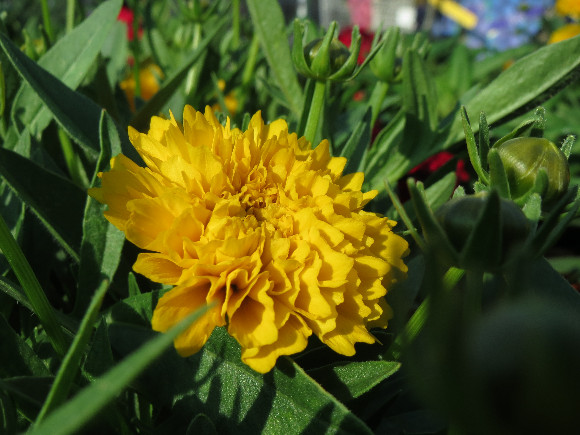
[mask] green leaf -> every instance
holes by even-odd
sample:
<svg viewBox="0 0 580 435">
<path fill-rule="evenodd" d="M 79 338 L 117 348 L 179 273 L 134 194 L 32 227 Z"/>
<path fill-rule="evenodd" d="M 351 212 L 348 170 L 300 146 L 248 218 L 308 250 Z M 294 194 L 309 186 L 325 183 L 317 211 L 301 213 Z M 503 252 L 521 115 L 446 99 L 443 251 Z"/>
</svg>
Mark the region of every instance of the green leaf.
<svg viewBox="0 0 580 435">
<path fill-rule="evenodd" d="M 71 32 L 59 40 L 39 59 L 38 64 L 43 68 L 62 81 L 65 85 L 74 90 L 79 86 L 89 70 L 92 66 L 118 15 L 122 4 L 121 0 L 110 0 L 103 3 L 90 14 L 88 18 L 79 25 Z M 26 125 L 34 136 L 38 136 L 50 122 L 52 115 L 34 89 L 27 84 L 23 84 L 17 95 L 13 105 L 13 115 L 22 125 Z"/>
<path fill-rule="evenodd" d="M 158 114 L 183 83 L 191 68 L 205 52 L 210 43 L 221 31 L 227 21 L 228 16 L 222 18 L 216 23 L 212 24 L 211 29 L 197 47 L 172 76 L 163 82 L 163 86 L 135 115 L 130 124 L 137 130 L 142 131 L 148 129 L 151 117 Z"/>
<path fill-rule="evenodd" d="M 298 120 L 300 116 L 303 104 L 303 97 L 302 90 L 298 82 L 289 47 L 284 18 L 280 5 L 277 0 L 247 0 L 247 4 L 255 30 L 258 35 L 267 60 L 277 85 L 285 95 L 288 105 Z"/>
<path fill-rule="evenodd" d="M 30 375 L 41 376 L 49 376 L 51 373 L 43 362 L 34 352 L 30 347 L 12 328 L 4 318 L 0 314 L 0 353 L 2 356 L 2 363 L 0 366 L 0 377 L 4 378 L 18 376 L 26 376 Z"/>
<path fill-rule="evenodd" d="M 96 159 L 99 145 L 98 136 L 98 124 L 101 109 L 91 100 L 83 95 L 72 90 L 51 74 L 30 59 L 15 46 L 6 35 L 0 33 L 0 45 L 16 69 L 22 77 L 35 91 L 52 113 L 58 122 L 72 138 L 76 140 L 82 147 L 88 157 Z"/>
<path fill-rule="evenodd" d="M 327 393 L 300 368 L 288 358 L 279 358 L 275 369 L 264 375 L 257 373 L 241 361 L 239 344 L 222 328 L 216 328 L 208 341 L 198 353 L 188 358 L 181 358 L 174 352 L 168 352 L 139 378 L 138 388 L 154 403 L 181 403 L 174 413 L 183 412 L 182 418 L 188 426 L 192 414 L 203 413 L 215 424 L 218 433 L 283 433 L 290 426 L 294 432 L 370 433 L 367 427 L 332 396 Z M 161 292 L 149 292 L 136 297 L 126 299 L 114 306 L 108 316 L 110 325 L 109 334 L 113 350 L 120 355 L 126 354 L 154 334 L 150 329 L 150 318 Z M 136 327 L 127 323 L 143 325 Z"/>
<path fill-rule="evenodd" d="M 107 205 L 101 204 L 93 198 L 87 196 L 83 224 L 83 236 L 81 244 L 77 291 L 74 313 L 79 316 L 85 311 L 92 296 L 100 282 L 104 279 L 112 280 L 119 264 L 125 238 L 124 234 L 106 220 L 103 215 Z M 121 152 L 121 143 L 113 121 L 104 111 L 100 122 L 101 154 L 91 184 L 94 188 L 97 178 L 97 173 L 104 170 L 109 164 L 111 157 Z"/>
<path fill-rule="evenodd" d="M 8 261 L 14 273 L 18 279 L 28 299 L 39 319 L 45 331 L 52 346 L 58 355 L 64 355 L 66 351 L 67 341 L 61 329 L 56 316 L 55 311 L 47 298 L 26 258 L 10 232 L 2 216 L 0 214 L 0 249 Z"/>
<path fill-rule="evenodd" d="M 64 402 L 69 393 L 78 370 L 80 361 L 85 352 L 85 348 L 88 343 L 92 333 L 94 324 L 97 318 L 103 299 L 108 288 L 109 282 L 105 280 L 101 282 L 100 286 L 95 293 L 91 303 L 80 325 L 79 329 L 64 358 L 41 410 L 37 417 L 36 424 L 40 423 L 46 415 L 50 411 Z"/>
<path fill-rule="evenodd" d="M 521 59 L 504 71 L 486 87 L 478 92 L 473 99 L 465 103 L 468 113 L 479 113 L 483 110 L 486 114 L 489 124 L 501 124 L 533 109 L 556 94 L 566 86 L 576 80 L 580 74 L 580 35 L 556 44 L 551 44 L 541 48 Z M 463 135 L 460 118 L 457 116 L 447 136 L 444 147 L 449 146 L 461 140 Z M 478 130 L 478 125 L 472 125 L 474 132 Z"/>
<path fill-rule="evenodd" d="M 343 148 L 340 156 L 347 158 L 347 163 L 342 173 L 347 174 L 354 172 L 360 171 L 364 156 L 368 147 L 370 140 L 370 130 L 369 126 L 371 114 L 371 109 L 369 108 L 361 121 L 357 124 L 347 142 Z"/>
<path fill-rule="evenodd" d="M 42 423 L 32 428 L 28 433 L 36 435 L 40 434 L 53 435 L 69 434 L 77 431 L 86 424 L 104 407 L 120 393 L 146 368 L 170 346 L 175 338 L 201 316 L 207 310 L 203 308 L 188 316 L 176 326 L 164 334 L 159 334 L 122 361 L 104 375 L 79 392 L 76 396 L 50 414 Z"/>
<path fill-rule="evenodd" d="M 411 130 L 406 133 L 406 137 L 417 137 L 424 140 L 437 128 L 437 101 L 435 84 L 420 55 L 414 49 L 410 49 L 405 52 L 403 60 L 403 86 L 402 90 L 403 108 L 407 118 L 407 128 Z"/>
<path fill-rule="evenodd" d="M 79 250 L 81 242 L 81 225 L 83 213 L 82 209 L 86 196 L 80 189 L 69 181 L 44 169 L 27 159 L 11 151 L 0 148 L 0 175 L 17 195 L 36 215 L 60 244 L 75 261 L 79 260 Z"/>
<path fill-rule="evenodd" d="M 100 376 L 113 367 L 114 362 L 108 335 L 108 328 L 104 319 L 101 319 L 96 330 L 83 367 L 83 371 L 88 379 L 93 381 Z"/>
<path fill-rule="evenodd" d="M 401 363 L 394 361 L 367 361 L 363 362 L 354 362 L 338 363 L 309 371 L 308 374 L 321 384 L 325 389 L 340 401 L 345 402 L 361 396 L 396 372 L 400 369 Z"/>
</svg>

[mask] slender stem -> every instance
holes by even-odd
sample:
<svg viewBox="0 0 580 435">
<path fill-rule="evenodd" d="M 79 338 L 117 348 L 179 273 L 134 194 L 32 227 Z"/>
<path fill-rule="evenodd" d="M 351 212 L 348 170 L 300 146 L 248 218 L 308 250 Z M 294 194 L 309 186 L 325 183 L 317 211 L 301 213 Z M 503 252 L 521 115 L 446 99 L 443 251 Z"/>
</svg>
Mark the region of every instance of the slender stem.
<svg viewBox="0 0 580 435">
<path fill-rule="evenodd" d="M 371 131 L 378 117 L 383 102 L 387 94 L 389 87 L 389 83 L 380 80 L 376 82 L 376 83 L 371 94 L 369 104 L 371 108 L 371 121 L 370 125 Z"/>
<path fill-rule="evenodd" d="M 325 99 L 326 81 L 316 81 L 315 84 L 313 96 L 308 117 L 306 123 L 304 135 L 307 140 L 312 144 L 314 141 L 316 134 Z"/>
<path fill-rule="evenodd" d="M 200 66 L 203 62 L 203 56 L 192 66 L 187 76 L 186 80 L 185 91 L 187 95 L 191 94 L 193 90 L 197 87 L 197 83 L 199 79 L 199 75 Z M 195 51 L 198 47 L 200 43 L 201 39 L 201 33 L 202 27 L 201 23 L 196 21 L 193 25 L 193 30 L 192 51 Z"/>
<path fill-rule="evenodd" d="M 81 168 L 80 163 L 67 133 L 62 128 L 58 128 L 58 135 L 61 145 L 61 147 L 66 165 L 72 180 L 81 188 L 88 188 L 88 178 Z"/>
<path fill-rule="evenodd" d="M 401 355 L 403 347 L 413 341 L 423 328 L 429 313 L 431 302 L 431 298 L 427 296 L 424 300 L 413 314 L 407 323 L 403 331 L 399 333 L 385 354 L 386 360 L 397 360 Z M 443 289 L 447 292 L 453 289 L 463 276 L 466 271 L 454 267 L 450 267 L 443 277 Z"/>
<path fill-rule="evenodd" d="M 246 61 L 242 75 L 242 85 L 245 86 L 249 84 L 252 78 L 254 73 L 255 67 L 258 57 L 260 42 L 257 34 L 254 34 L 249 47 L 248 52 L 248 57 Z"/>
<path fill-rule="evenodd" d="M 51 21 L 49 8 L 48 7 L 47 0 L 40 0 L 41 3 L 43 22 L 45 30 L 51 44 L 54 40 L 54 34 Z"/>
<path fill-rule="evenodd" d="M 73 30 L 74 26 L 75 9 L 76 5 L 76 0 L 67 0 L 66 21 L 66 32 L 67 34 L 71 32 Z"/>
<path fill-rule="evenodd" d="M 233 49 L 237 49 L 239 47 L 240 39 L 240 0 L 233 0 L 232 13 L 233 11 L 232 24 L 232 45 Z"/>
<path fill-rule="evenodd" d="M 51 343 L 57 354 L 62 356 L 66 353 L 67 345 L 67 341 L 58 321 L 57 317 L 33 271 L 20 248 L 11 233 L 2 216 L 0 214 L 0 249 L 9 263 L 22 287 L 28 299 L 46 332 Z"/>
</svg>

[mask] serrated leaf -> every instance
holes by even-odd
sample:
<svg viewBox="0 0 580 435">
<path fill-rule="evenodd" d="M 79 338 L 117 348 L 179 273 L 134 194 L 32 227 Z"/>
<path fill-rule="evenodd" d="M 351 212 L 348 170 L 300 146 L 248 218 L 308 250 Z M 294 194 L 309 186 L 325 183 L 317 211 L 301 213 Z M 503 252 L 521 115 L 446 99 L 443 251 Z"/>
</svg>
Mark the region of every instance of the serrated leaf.
<svg viewBox="0 0 580 435">
<path fill-rule="evenodd" d="M 74 90 L 78 87 L 92 66 L 118 15 L 122 4 L 121 0 L 109 0 L 98 7 L 80 24 L 71 32 L 56 42 L 38 61 L 38 65 L 60 79 L 65 85 Z M 20 88 L 13 105 L 13 115 L 22 125 L 26 125 L 34 136 L 38 136 L 50 122 L 52 115 L 34 89 L 25 83 Z"/>
<path fill-rule="evenodd" d="M 276 82 L 286 98 L 287 102 L 295 117 L 299 118 L 302 110 L 303 100 L 302 90 L 298 82 L 289 47 L 284 18 L 280 5 L 277 0 L 248 0 L 247 4 L 255 30 L 259 38 L 267 60 Z"/>
</svg>

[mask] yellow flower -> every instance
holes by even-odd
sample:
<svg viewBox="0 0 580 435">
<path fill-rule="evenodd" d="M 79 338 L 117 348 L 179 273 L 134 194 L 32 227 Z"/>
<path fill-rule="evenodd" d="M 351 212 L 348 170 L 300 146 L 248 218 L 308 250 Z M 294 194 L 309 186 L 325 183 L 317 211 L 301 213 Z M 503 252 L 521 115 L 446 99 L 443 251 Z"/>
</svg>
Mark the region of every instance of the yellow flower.
<svg viewBox="0 0 580 435">
<path fill-rule="evenodd" d="M 580 34 L 580 24 L 572 23 L 563 26 L 552 33 L 549 39 L 548 44 L 559 42 L 573 37 Z"/>
<path fill-rule="evenodd" d="M 580 17 L 580 1 L 576 0 L 557 0 L 555 7 L 558 14 L 565 16 Z"/>
<path fill-rule="evenodd" d="M 142 168 L 123 155 L 112 158 L 110 171 L 100 174 L 103 187 L 90 190 L 89 194 L 108 206 L 107 219 L 126 234 L 127 239 L 147 252 L 139 255 L 133 270 L 157 282 L 175 286 L 160 299 L 153 315 L 152 326 L 156 331 L 166 331 L 190 313 L 210 302 L 216 303 L 201 319 L 175 340 L 175 348 L 183 356 L 190 356 L 203 346 L 216 326 L 223 326 L 241 344 L 241 359 L 256 371 L 264 373 L 272 369 L 279 355 L 289 355 L 303 350 L 312 332 L 339 354 L 354 355 L 356 342 L 374 343 L 376 338 L 368 331 L 370 327 L 385 327 L 392 314 L 384 299 L 388 287 L 406 276 L 407 268 L 402 259 L 408 249 L 407 241 L 391 231 L 396 222 L 361 209 L 377 192 L 361 193 L 363 173 L 341 175 L 347 160 L 330 156 L 328 141 L 323 141 L 314 150 L 304 138 L 288 132 L 286 121 L 278 120 L 266 126 L 259 113 L 254 115 L 246 131 L 221 125 L 209 106 L 203 114 L 186 105 L 181 126 L 172 115 L 170 121 L 153 116 L 148 134 L 142 134 L 129 127 L 129 137 L 147 166 Z"/>
<path fill-rule="evenodd" d="M 163 73 L 158 65 L 151 63 L 139 69 L 140 96 L 142 100 L 147 101 L 153 97 L 160 89 L 160 81 L 163 77 Z M 126 79 L 120 82 L 119 86 L 124 91 L 132 111 L 136 111 L 135 100 L 136 82 L 133 74 L 131 71 Z"/>
</svg>

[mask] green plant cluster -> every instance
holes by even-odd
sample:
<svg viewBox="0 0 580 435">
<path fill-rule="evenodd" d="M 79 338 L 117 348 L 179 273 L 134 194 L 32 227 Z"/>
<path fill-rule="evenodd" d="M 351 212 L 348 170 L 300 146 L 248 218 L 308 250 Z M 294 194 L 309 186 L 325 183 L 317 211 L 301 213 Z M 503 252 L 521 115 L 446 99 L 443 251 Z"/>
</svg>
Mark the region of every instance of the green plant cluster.
<svg viewBox="0 0 580 435">
<path fill-rule="evenodd" d="M 87 11 L 76 0 L 68 0 L 66 11 L 50 10 L 43 0 L 42 16 L 17 5 L 0 12 L 0 357 L 0 432 L 46 434 L 93 433 L 285 433 L 486 434 L 577 433 L 580 383 L 580 295 L 574 287 L 580 281 L 580 253 L 573 241 L 579 230 L 580 150 L 572 145 L 580 130 L 580 36 L 544 47 L 530 45 L 485 56 L 468 50 L 458 39 L 431 41 L 425 34 L 404 34 L 394 27 L 377 33 L 365 63 L 356 65 L 361 35 L 353 29 L 351 50 L 336 42 L 336 23 L 326 30 L 307 20 L 286 23 L 277 0 L 191 1 L 128 1 L 135 15 L 133 40 L 128 40 L 126 25 L 117 20 L 123 1 L 108 0 Z M 280 360 L 271 373 L 260 375 L 241 362 L 239 345 L 219 327 L 204 348 L 191 358 L 180 358 L 172 347 L 172 339 L 201 315 L 200 311 L 166 334 L 153 333 L 149 324 L 154 307 L 166 289 L 135 275 L 131 269 L 138 252 L 103 216 L 104 207 L 86 195 L 114 155 L 121 153 L 139 160 L 127 137 L 127 125 L 145 132 L 152 115 L 179 115 L 186 103 L 200 110 L 206 105 L 219 105 L 222 117 L 241 127 L 260 109 L 265 120 L 286 119 L 293 130 L 315 144 L 326 137 L 334 155 L 348 158 L 345 173 L 364 171 L 366 188 L 380 191 L 369 207 L 400 222 L 396 228 L 411 242 L 408 278 L 386 295 L 395 315 L 386 330 L 376 331 L 380 344 L 359 346 L 353 359 L 336 355 L 314 339 L 302 354 Z M 139 67 L 149 62 L 163 71 L 159 91 L 147 101 L 140 96 Z M 452 151 L 456 158 L 421 181 L 408 177 L 410 170 L 441 151 Z M 132 74 L 137 84 L 134 112 L 119 84 Z M 457 188 L 456 159 L 464 159 L 473 180 Z M 228 109 L 226 98 L 235 99 L 236 111 Z"/>
</svg>

